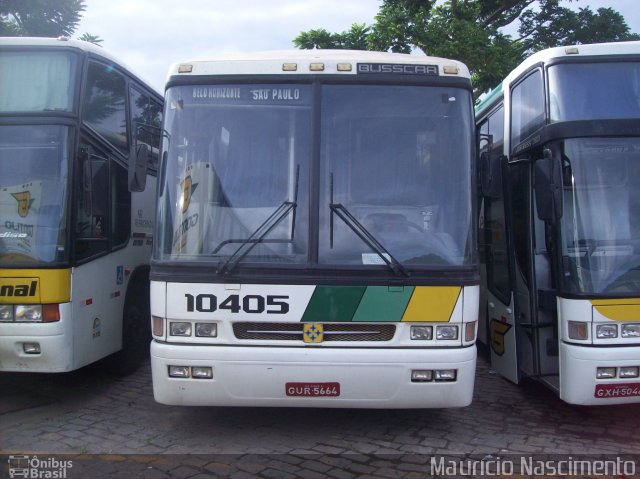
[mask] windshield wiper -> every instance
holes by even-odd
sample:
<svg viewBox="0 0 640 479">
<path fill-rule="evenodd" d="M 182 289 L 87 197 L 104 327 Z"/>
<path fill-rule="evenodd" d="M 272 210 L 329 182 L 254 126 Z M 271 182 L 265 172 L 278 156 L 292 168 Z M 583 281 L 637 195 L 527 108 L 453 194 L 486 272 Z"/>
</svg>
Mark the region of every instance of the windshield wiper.
<svg viewBox="0 0 640 479">
<path fill-rule="evenodd" d="M 330 220 L 330 247 L 333 248 L 333 238 L 334 222 L 333 218 L 334 214 L 338 216 L 359 238 L 377 254 L 392 271 L 395 275 L 409 277 L 409 273 L 400 262 L 393 257 L 382 245 L 348 210 L 345 206 L 340 203 L 335 203 L 333 197 L 334 186 L 333 185 L 333 172 L 330 176 L 330 186 L 331 202 L 329 205 L 331 211 Z"/>
<path fill-rule="evenodd" d="M 223 262 L 219 266 L 217 272 L 220 274 L 229 274 L 239 263 L 257 244 L 264 243 L 291 243 L 294 239 L 299 177 L 299 164 L 296 169 L 295 185 L 294 190 L 294 197 L 293 201 L 284 201 L 278 207 L 248 238 L 240 240 L 231 239 L 224 241 L 214 250 L 212 254 L 216 254 L 221 248 L 227 244 L 234 243 L 240 243 L 240 246 Z M 284 240 L 266 240 L 265 238 L 283 219 L 287 217 L 292 210 L 293 212 L 291 232 L 291 238 Z"/>
</svg>

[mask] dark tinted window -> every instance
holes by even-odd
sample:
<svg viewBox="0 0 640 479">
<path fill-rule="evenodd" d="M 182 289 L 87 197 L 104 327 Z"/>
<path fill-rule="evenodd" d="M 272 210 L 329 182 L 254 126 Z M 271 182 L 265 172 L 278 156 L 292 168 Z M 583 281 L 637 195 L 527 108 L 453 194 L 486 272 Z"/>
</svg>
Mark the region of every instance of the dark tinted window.
<svg viewBox="0 0 640 479">
<path fill-rule="evenodd" d="M 520 142 L 524 140 L 544 123 L 544 106 L 543 85 L 541 71 L 536 70 L 522 81 L 513 89 L 511 98 L 512 120 L 511 128 L 512 142 L 512 146 L 517 146 Z"/>
<path fill-rule="evenodd" d="M 156 171 L 158 164 L 158 156 L 160 144 L 160 129 L 162 117 L 162 105 L 152 99 L 147 95 L 141 92 L 136 88 L 131 88 L 130 93 L 130 101 L 131 123 L 133 130 L 133 135 L 137 145 L 145 144 L 149 147 L 150 153 L 150 168 Z"/>
<path fill-rule="evenodd" d="M 83 116 L 85 122 L 126 155 L 128 154 L 127 125 L 126 116 L 126 90 L 124 77 L 111 66 L 99 63 L 93 62 L 89 64 L 83 104 Z"/>
</svg>

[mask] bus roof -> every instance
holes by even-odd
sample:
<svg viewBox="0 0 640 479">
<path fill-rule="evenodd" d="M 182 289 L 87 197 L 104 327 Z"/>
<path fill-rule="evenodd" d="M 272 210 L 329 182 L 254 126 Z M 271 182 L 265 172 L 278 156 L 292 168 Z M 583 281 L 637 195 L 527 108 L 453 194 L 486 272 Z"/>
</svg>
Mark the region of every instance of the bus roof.
<svg viewBox="0 0 640 479">
<path fill-rule="evenodd" d="M 533 65 L 540 63 L 546 63 L 554 59 L 569 57 L 573 58 L 595 56 L 611 56 L 640 54 L 640 41 L 630 41 L 628 42 L 616 42 L 593 44 L 585 44 L 555 47 L 539 51 L 533 54 L 526 59 L 506 77 L 505 82 L 513 80 Z"/>
<path fill-rule="evenodd" d="M 628 42 L 617 42 L 593 44 L 585 44 L 555 47 L 539 51 L 533 54 L 526 59 L 507 75 L 503 81 L 493 89 L 480 97 L 475 109 L 475 113 L 477 117 L 482 116 L 487 110 L 492 108 L 502 95 L 504 90 L 516 79 L 528 70 L 533 66 L 542 63 L 547 63 L 553 60 L 561 58 L 571 58 L 607 56 L 610 57 L 622 55 L 640 55 L 640 41 L 630 41 Z"/>
<path fill-rule="evenodd" d="M 459 61 L 421 55 L 349 50 L 287 50 L 260 52 L 227 54 L 205 59 L 181 62 L 172 65 L 169 71 L 168 78 L 176 76 L 234 75 L 279 74 L 327 74 L 354 75 L 358 73 L 356 64 L 386 64 L 412 66 L 438 65 L 438 75 L 462 78 L 470 78 L 467 66 Z"/>
<path fill-rule="evenodd" d="M 503 92 L 503 82 L 502 82 L 487 93 L 480 96 L 478 100 L 477 105 L 475 105 L 475 113 L 477 117 L 482 115 L 487 109 L 492 108 L 495 103 L 497 103 L 502 96 Z"/>
<path fill-rule="evenodd" d="M 33 37 L 0 37 L 0 47 L 11 46 L 40 47 L 69 48 L 73 48 L 98 55 L 106 58 L 116 63 L 122 63 L 108 52 L 101 47 L 86 41 L 74 40 L 64 37 L 53 38 Z"/>
<path fill-rule="evenodd" d="M 124 62 L 103 48 L 90 42 L 79 40 L 74 40 L 64 37 L 53 38 L 35 37 L 0 37 L 0 48 L 9 47 L 29 47 L 60 48 L 75 49 L 104 59 L 118 66 L 127 72 L 127 74 L 135 78 L 159 95 L 155 88 L 152 87 L 148 81 L 143 80 Z"/>
</svg>

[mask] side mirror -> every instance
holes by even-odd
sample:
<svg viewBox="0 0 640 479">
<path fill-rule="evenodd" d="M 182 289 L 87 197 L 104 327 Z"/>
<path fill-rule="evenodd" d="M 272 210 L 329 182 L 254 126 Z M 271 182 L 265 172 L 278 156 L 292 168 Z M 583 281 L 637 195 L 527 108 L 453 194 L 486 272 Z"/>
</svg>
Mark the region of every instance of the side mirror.
<svg viewBox="0 0 640 479">
<path fill-rule="evenodd" d="M 144 191 L 146 185 L 147 167 L 150 155 L 149 146 L 145 143 L 137 143 L 136 147 L 132 149 L 132 154 L 130 155 L 128 171 L 128 178 L 129 190 L 132 192 L 139 192 Z"/>
<path fill-rule="evenodd" d="M 489 198 L 500 198 L 502 195 L 502 162 L 505 157 L 502 155 L 491 154 L 490 152 L 483 152 L 480 156 L 479 166 L 480 184 L 480 189 L 482 196 Z"/>
<path fill-rule="evenodd" d="M 560 160 L 552 158 L 550 150 L 545 150 L 545 157 L 536 161 L 534 168 L 534 176 L 535 198 L 538 218 L 544 221 L 552 221 L 560 219 L 563 214 L 563 206 L 562 199 L 563 188 L 562 165 Z"/>
</svg>

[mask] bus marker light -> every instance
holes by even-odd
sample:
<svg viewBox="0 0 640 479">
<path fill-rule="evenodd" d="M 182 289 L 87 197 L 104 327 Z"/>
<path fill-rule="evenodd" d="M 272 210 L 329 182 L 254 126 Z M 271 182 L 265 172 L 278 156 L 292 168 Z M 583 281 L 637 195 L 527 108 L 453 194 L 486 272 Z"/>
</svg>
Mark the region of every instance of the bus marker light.
<svg viewBox="0 0 640 479">
<path fill-rule="evenodd" d="M 465 342 L 471 342 L 475 340 L 476 332 L 476 321 L 472 322 L 470 322 L 465 324 L 465 339 L 464 337 Z"/>
<path fill-rule="evenodd" d="M 411 326 L 410 334 L 411 340 L 429 340 L 433 339 L 433 326 Z"/>
<path fill-rule="evenodd" d="M 588 339 L 588 334 L 587 323 L 583 322 L 572 321 L 568 321 L 568 333 L 570 339 L 579 340 L 584 340 Z"/>
<path fill-rule="evenodd" d="M 411 370 L 411 382 L 429 382 L 433 380 L 433 370 Z"/>
<path fill-rule="evenodd" d="M 190 368 L 186 366 L 169 366 L 168 369 L 168 373 L 169 377 L 178 378 L 189 378 L 190 376 Z"/>
<path fill-rule="evenodd" d="M 324 71 L 325 65 L 324 67 L 324 63 L 311 63 L 309 66 L 309 70 L 312 71 Z"/>
<path fill-rule="evenodd" d="M 337 71 L 342 72 L 352 71 L 352 67 L 351 63 L 338 63 L 337 66 Z"/>
<path fill-rule="evenodd" d="M 191 73 L 193 70 L 193 65 L 191 64 L 183 64 L 178 66 L 178 73 Z"/>
<path fill-rule="evenodd" d="M 60 314 L 58 304 L 44 304 L 43 307 L 43 322 L 55 322 L 60 320 Z"/>
<path fill-rule="evenodd" d="M 579 54 L 579 49 L 576 47 L 568 47 L 566 48 L 565 49 L 565 53 L 568 54 Z"/>
<path fill-rule="evenodd" d="M 618 337 L 618 330 L 616 324 L 601 324 L 596 326 L 596 334 L 597 338 L 601 339 L 616 338 Z"/>
<path fill-rule="evenodd" d="M 622 327 L 621 337 L 624 338 L 639 338 L 640 336 L 640 324 L 623 324 Z"/>
<path fill-rule="evenodd" d="M 295 63 L 283 63 L 282 70 L 285 71 L 297 71 L 297 64 Z"/>
<path fill-rule="evenodd" d="M 170 336 L 182 336 L 184 337 L 191 336 L 192 331 L 191 322 L 170 322 Z"/>
<path fill-rule="evenodd" d="M 640 376 L 640 368 L 636 366 L 637 367 L 620 367 L 619 373 L 619 377 L 622 378 L 636 378 Z"/>
<path fill-rule="evenodd" d="M 38 343 L 23 343 L 23 350 L 25 354 L 40 354 L 41 352 L 40 344 Z"/>
<path fill-rule="evenodd" d="M 191 370 L 191 374 L 192 378 L 197 379 L 212 379 L 213 377 L 213 372 L 211 367 L 192 367 Z"/>
<path fill-rule="evenodd" d="M 457 376 L 457 370 L 453 369 L 449 370 L 436 370 L 435 373 L 435 381 L 447 382 L 451 382 L 456 380 Z"/>
<path fill-rule="evenodd" d="M 156 316 L 152 316 L 152 332 L 154 336 L 163 336 L 164 334 L 164 319 L 161 317 Z"/>
<path fill-rule="evenodd" d="M 217 337 L 217 323 L 196 323 L 195 328 L 195 333 L 196 337 Z"/>
<path fill-rule="evenodd" d="M 616 373 L 617 371 L 615 367 L 601 367 L 597 368 L 597 376 L 596 374 L 597 379 L 612 379 L 616 377 Z"/>
<path fill-rule="evenodd" d="M 444 66 L 443 67 L 443 72 L 446 74 L 457 74 L 459 73 L 459 69 L 457 66 L 453 65 L 446 65 Z"/>
</svg>

